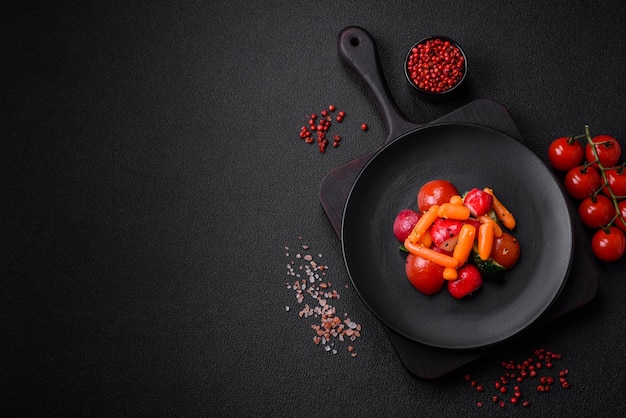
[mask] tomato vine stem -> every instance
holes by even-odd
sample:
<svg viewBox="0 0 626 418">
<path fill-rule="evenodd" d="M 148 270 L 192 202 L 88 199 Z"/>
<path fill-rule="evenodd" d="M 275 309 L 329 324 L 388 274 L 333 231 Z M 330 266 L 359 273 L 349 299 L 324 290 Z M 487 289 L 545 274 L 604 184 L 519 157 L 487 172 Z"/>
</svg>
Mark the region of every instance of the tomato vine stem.
<svg viewBox="0 0 626 418">
<path fill-rule="evenodd" d="M 607 233 L 609 229 L 615 222 L 619 218 L 622 222 L 626 223 L 625 219 L 622 215 L 618 203 L 618 198 L 620 197 L 615 195 L 608 181 L 606 173 L 607 168 L 604 167 L 600 160 L 596 147 L 597 145 L 606 144 L 606 142 L 593 143 L 589 125 L 585 125 L 585 137 L 590 147 L 603 180 L 603 186 L 601 187 L 593 193 L 592 198 L 595 199 L 602 189 L 606 187 L 611 199 L 616 212 L 616 214 L 608 224 L 602 227 Z M 624 164 L 622 164 L 620 169 L 624 170 Z M 613 168 L 618 169 L 618 166 Z"/>
</svg>

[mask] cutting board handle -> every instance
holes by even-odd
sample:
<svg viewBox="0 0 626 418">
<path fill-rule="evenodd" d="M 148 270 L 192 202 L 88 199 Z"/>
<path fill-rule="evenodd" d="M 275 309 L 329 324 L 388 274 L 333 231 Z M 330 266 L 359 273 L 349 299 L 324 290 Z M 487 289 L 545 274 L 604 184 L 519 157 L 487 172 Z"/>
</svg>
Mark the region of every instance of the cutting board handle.
<svg viewBox="0 0 626 418">
<path fill-rule="evenodd" d="M 388 135 L 386 142 L 421 126 L 407 120 L 401 112 L 392 97 L 384 78 L 374 39 L 366 30 L 356 26 L 349 26 L 340 31 L 337 42 L 339 55 L 347 67 L 351 69 L 370 96 L 377 109 L 381 115 Z"/>
</svg>

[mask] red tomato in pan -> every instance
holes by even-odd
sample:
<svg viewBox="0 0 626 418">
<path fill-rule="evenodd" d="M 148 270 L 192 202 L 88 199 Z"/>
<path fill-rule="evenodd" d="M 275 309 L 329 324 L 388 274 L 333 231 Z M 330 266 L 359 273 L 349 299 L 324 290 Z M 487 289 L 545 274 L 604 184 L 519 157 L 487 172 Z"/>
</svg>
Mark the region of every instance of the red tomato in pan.
<svg viewBox="0 0 626 418">
<path fill-rule="evenodd" d="M 440 291 L 444 284 L 443 272 L 444 268 L 431 261 L 410 253 L 409 252 L 406 259 L 405 268 L 406 276 L 414 287 L 421 292 L 427 295 L 432 295 Z"/>
<path fill-rule="evenodd" d="M 494 260 L 508 270 L 514 267 L 517 263 L 520 257 L 520 244 L 514 236 L 505 232 L 503 232 L 502 236 L 494 239 L 491 256 Z"/>
<path fill-rule="evenodd" d="M 424 212 L 434 205 L 440 205 L 444 203 L 448 203 L 451 197 L 455 195 L 459 195 L 459 193 L 454 185 L 450 181 L 444 180 L 431 180 L 422 186 L 418 192 L 417 199 L 418 208 L 420 212 Z"/>
</svg>

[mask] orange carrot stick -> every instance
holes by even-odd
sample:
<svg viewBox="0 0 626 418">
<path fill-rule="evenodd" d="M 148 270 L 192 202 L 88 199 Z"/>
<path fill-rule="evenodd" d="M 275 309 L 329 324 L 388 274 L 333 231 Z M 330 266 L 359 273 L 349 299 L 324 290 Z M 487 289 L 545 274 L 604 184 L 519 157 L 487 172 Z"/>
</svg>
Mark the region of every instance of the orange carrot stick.
<svg viewBox="0 0 626 418">
<path fill-rule="evenodd" d="M 438 216 L 445 219 L 464 220 L 469 219 L 470 215 L 470 210 L 465 206 L 461 205 L 457 205 L 450 203 L 444 203 L 439 207 L 438 212 Z"/>
<path fill-rule="evenodd" d="M 502 230 L 498 223 L 493 220 L 493 219 L 486 215 L 484 215 L 479 217 L 479 221 L 482 223 L 487 223 L 487 222 L 491 223 L 494 229 L 494 236 L 497 237 L 501 237 L 502 235 Z"/>
<path fill-rule="evenodd" d="M 477 242 L 478 251 L 479 257 L 483 260 L 488 260 L 490 256 L 492 249 L 494 238 L 494 230 L 493 226 L 494 222 L 487 222 L 481 224 L 478 231 Z"/>
<path fill-rule="evenodd" d="M 456 268 L 446 267 L 443 272 L 443 278 L 446 280 L 452 281 L 457 279 L 458 277 L 458 271 Z"/>
<path fill-rule="evenodd" d="M 453 252 L 453 258 L 457 260 L 459 266 L 463 265 L 467 260 L 473 246 L 474 240 L 476 233 L 476 229 L 473 225 L 469 224 L 464 224 L 461 229 L 458 235 L 458 240 Z"/>
<path fill-rule="evenodd" d="M 433 205 L 425 212 L 422 215 L 407 238 L 407 240 L 413 243 L 418 243 L 437 218 L 437 215 L 439 207 L 438 205 Z"/>
<path fill-rule="evenodd" d="M 496 214 L 504 226 L 510 230 L 514 229 L 516 225 L 516 221 L 513 215 L 502 203 L 494 194 L 493 190 L 490 188 L 486 188 L 483 190 L 493 196 L 493 207 Z"/>
<path fill-rule="evenodd" d="M 432 242 L 432 237 L 430 231 L 430 229 L 427 229 L 420 240 L 420 243 L 426 247 L 429 248 L 431 247 L 433 240 Z"/>
<path fill-rule="evenodd" d="M 463 200 L 461 196 L 457 195 L 453 195 L 450 199 L 449 202 L 450 204 L 457 205 L 463 205 Z"/>
<path fill-rule="evenodd" d="M 454 258 L 445 254 L 436 251 L 426 247 L 420 244 L 415 244 L 407 239 L 404 244 L 406 249 L 411 253 L 433 262 L 441 266 L 455 269 L 458 265 L 458 261 Z"/>
</svg>

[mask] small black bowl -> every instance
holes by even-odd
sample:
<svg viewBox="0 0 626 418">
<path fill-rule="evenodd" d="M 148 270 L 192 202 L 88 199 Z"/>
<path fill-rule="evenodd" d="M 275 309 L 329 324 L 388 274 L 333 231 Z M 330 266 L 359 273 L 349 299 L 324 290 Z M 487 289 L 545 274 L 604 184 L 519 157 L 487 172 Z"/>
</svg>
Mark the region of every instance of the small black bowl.
<svg viewBox="0 0 626 418">
<path fill-rule="evenodd" d="M 407 80 L 414 90 L 431 99 L 440 99 L 447 98 L 460 89 L 464 83 L 468 69 L 467 58 L 464 51 L 456 41 L 444 36 L 429 36 L 417 42 L 409 48 L 404 63 L 404 72 Z M 420 77 L 410 69 L 408 65 L 415 66 L 417 58 L 421 64 L 428 68 L 428 79 Z M 419 58 L 414 57 L 414 51 L 419 51 Z M 419 85 L 420 80 L 425 85 Z M 415 79 L 412 74 L 420 79 Z"/>
</svg>

